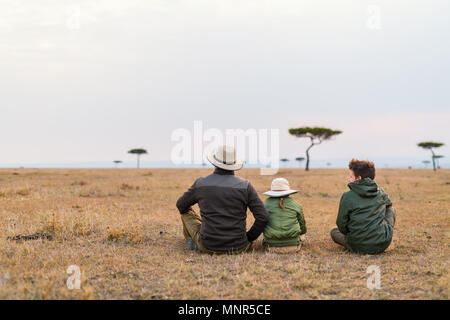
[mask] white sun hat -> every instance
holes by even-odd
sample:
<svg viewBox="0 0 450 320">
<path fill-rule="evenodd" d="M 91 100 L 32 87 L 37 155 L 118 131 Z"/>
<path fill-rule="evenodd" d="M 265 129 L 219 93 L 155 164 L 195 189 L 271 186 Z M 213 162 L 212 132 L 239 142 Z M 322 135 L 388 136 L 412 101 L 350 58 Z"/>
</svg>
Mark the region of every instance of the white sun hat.
<svg viewBox="0 0 450 320">
<path fill-rule="evenodd" d="M 207 156 L 208 161 L 215 166 L 222 169 L 232 171 L 240 170 L 243 166 L 243 162 L 236 159 L 236 151 L 234 147 L 226 145 L 222 145 L 217 148 L 213 153 Z"/>
<path fill-rule="evenodd" d="M 266 195 L 272 197 L 281 197 L 298 192 L 298 190 L 294 190 L 290 189 L 289 181 L 284 178 L 277 178 L 272 181 L 271 188 L 271 190 L 264 193 Z"/>
</svg>

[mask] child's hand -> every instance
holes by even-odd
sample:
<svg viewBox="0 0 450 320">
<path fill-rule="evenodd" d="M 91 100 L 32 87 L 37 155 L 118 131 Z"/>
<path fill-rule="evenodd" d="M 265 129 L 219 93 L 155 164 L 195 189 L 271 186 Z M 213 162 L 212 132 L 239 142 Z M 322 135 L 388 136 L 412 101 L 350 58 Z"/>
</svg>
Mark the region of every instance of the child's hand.
<svg viewBox="0 0 450 320">
<path fill-rule="evenodd" d="M 306 241 L 306 234 L 304 234 L 300 236 L 300 240 L 303 242 Z"/>
</svg>

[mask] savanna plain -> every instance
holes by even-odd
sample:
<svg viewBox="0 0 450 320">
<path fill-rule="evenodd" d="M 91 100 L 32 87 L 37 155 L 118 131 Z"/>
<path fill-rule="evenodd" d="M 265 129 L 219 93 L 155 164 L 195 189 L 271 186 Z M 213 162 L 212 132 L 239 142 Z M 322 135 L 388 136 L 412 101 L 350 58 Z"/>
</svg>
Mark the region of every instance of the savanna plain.
<svg viewBox="0 0 450 320">
<path fill-rule="evenodd" d="M 332 242 L 329 233 L 335 222 L 341 194 L 347 190 L 347 169 L 313 169 L 307 173 L 301 169 L 281 169 L 277 176 L 288 178 L 292 188 L 300 190 L 294 197 L 302 204 L 308 229 L 307 238 L 298 254 L 266 253 L 261 246 L 262 236 L 255 242 L 251 252 L 239 255 L 207 255 L 187 250 L 182 234 L 181 221 L 175 205 L 176 201 L 197 177 L 209 175 L 213 169 L 0 169 L 0 299 L 448 299 L 449 287 L 450 170 L 410 169 L 379 169 L 375 180 L 388 194 L 393 202 L 397 217 L 392 244 L 384 254 L 364 255 L 350 253 Z M 256 169 L 244 169 L 236 174 L 251 181 L 264 200 L 262 193 L 268 189 L 274 176 L 264 176 Z M 365 284 L 371 275 L 365 272 L 370 265 L 379 266 L 381 273 L 381 289 L 369 290 Z M 81 289 L 67 288 L 68 268 L 73 264 L 81 269 Z M 253 218 L 249 211 L 247 225 L 251 226 Z"/>
</svg>

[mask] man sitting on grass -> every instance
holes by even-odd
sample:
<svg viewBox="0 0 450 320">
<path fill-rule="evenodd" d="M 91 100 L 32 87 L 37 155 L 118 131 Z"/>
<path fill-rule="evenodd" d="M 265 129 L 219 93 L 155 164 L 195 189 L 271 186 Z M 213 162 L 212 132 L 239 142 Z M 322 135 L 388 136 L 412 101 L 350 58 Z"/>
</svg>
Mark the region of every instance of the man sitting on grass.
<svg viewBox="0 0 450 320">
<path fill-rule="evenodd" d="M 214 173 L 204 178 L 197 179 L 187 192 L 183 194 L 177 202 L 177 207 L 180 213 L 183 226 L 183 231 L 189 249 L 210 253 L 240 253 L 246 251 L 251 247 L 251 243 L 263 232 L 269 219 L 269 215 L 263 203 L 249 181 L 236 177 L 234 171 L 241 169 L 243 165 L 242 161 L 237 161 L 234 147 L 228 146 L 220 146 L 214 153 L 208 156 L 208 160 L 216 167 Z M 246 232 L 247 207 L 255 217 L 255 221 L 250 230 Z M 191 208 L 196 202 L 199 206 L 201 217 Z"/>
<path fill-rule="evenodd" d="M 395 213 L 390 199 L 384 191 L 380 189 L 374 180 L 375 176 L 375 167 L 373 162 L 352 159 L 349 164 L 349 185 L 350 191 L 344 193 L 341 198 L 338 215 L 336 223 L 338 228 L 331 229 L 331 237 L 335 243 L 339 244 L 352 251 L 367 254 L 373 254 L 380 253 L 386 250 L 391 243 L 395 221 Z"/>
</svg>

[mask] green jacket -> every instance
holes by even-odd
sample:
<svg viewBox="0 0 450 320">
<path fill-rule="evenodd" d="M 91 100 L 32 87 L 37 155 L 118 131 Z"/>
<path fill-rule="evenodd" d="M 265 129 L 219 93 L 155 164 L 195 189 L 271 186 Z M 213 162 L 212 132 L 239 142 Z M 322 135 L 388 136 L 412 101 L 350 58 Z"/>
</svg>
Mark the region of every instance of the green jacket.
<svg viewBox="0 0 450 320">
<path fill-rule="evenodd" d="M 392 228 L 385 220 L 386 208 L 393 205 L 387 194 L 370 178 L 365 178 L 348 184 L 350 190 L 342 195 L 336 224 L 341 232 L 346 235 L 348 244 L 354 251 L 369 254 L 373 254 L 383 252 L 391 243 L 393 232 Z"/>
<path fill-rule="evenodd" d="M 299 236 L 306 233 L 307 229 L 301 206 L 297 201 L 289 197 L 283 198 L 284 211 L 278 206 L 279 198 L 270 197 L 265 202 L 266 209 L 269 213 L 269 221 L 264 231 L 264 236 L 263 245 L 268 246 L 282 246 L 299 245 L 300 241 Z"/>
</svg>

